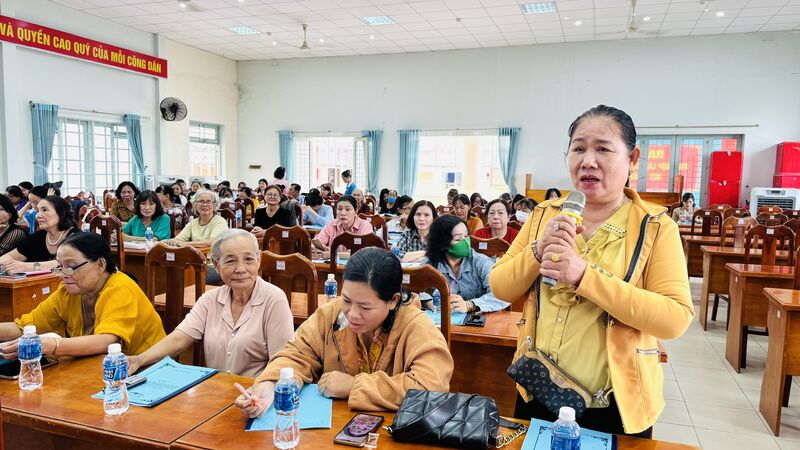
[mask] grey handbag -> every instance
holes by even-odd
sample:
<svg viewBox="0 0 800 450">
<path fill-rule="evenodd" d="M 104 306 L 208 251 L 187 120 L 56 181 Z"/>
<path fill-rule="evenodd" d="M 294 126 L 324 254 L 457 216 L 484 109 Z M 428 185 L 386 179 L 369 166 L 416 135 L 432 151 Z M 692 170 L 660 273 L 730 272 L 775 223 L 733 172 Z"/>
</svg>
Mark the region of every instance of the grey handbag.
<svg viewBox="0 0 800 450">
<path fill-rule="evenodd" d="M 424 443 L 464 449 L 485 449 L 491 447 L 503 447 L 528 430 L 524 425 L 500 418 L 494 399 L 473 394 L 433 392 L 413 389 L 408 390 L 391 426 L 386 429 L 395 441 L 402 442 Z M 513 434 L 496 436 L 500 426 L 514 430 Z"/>
</svg>

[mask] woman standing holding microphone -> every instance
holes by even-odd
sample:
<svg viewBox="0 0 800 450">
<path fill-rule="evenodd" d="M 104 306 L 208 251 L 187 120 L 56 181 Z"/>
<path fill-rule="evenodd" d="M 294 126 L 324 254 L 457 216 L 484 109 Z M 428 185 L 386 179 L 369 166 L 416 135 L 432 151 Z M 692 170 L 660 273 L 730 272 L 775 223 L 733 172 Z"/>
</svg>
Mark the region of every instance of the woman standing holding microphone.
<svg viewBox="0 0 800 450">
<path fill-rule="evenodd" d="M 566 161 L 574 189 L 586 195 L 581 225 L 575 218 L 562 212 L 566 198 L 542 202 L 533 211 L 512 245 L 490 274 L 490 285 L 496 297 L 509 301 L 525 301 L 517 349 L 509 374 L 519 383 L 515 417 L 554 420 L 563 400 L 551 394 L 564 386 L 553 383 L 571 378 L 567 393 L 582 416 L 578 420 L 582 427 L 612 433 L 651 438 L 652 428 L 664 406 L 662 371 L 658 363 L 657 339 L 674 339 L 684 332 L 694 315 L 685 262 L 677 226 L 666 213 L 666 207 L 642 201 L 636 192 L 625 187 L 631 171 L 639 157 L 635 127 L 629 115 L 615 108 L 600 105 L 579 116 L 570 126 Z M 559 376 L 533 382 L 520 368 L 554 367 Z M 559 281 L 552 287 L 541 281 L 543 276 Z"/>
</svg>

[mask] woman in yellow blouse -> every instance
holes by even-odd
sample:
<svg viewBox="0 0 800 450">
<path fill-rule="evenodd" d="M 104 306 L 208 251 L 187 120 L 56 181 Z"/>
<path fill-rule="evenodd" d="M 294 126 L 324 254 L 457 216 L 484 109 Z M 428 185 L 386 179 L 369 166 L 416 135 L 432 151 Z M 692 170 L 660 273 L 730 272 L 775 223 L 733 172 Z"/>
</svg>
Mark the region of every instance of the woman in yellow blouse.
<svg viewBox="0 0 800 450">
<path fill-rule="evenodd" d="M 11 322 L 0 323 L 0 350 L 3 358 L 9 359 L 17 357 L 17 341 L 24 326 L 35 325 L 39 334 L 53 332 L 63 337 L 43 338 L 42 353 L 52 355 L 81 356 L 105 353 L 110 343 L 121 342 L 124 353 L 139 354 L 166 336 L 161 320 L 146 296 L 131 278 L 117 270 L 110 251 L 101 236 L 93 233 L 76 233 L 68 238 L 59 246 L 56 257 L 58 264 L 52 271 L 64 280 L 55 291 L 32 311 Z"/>
</svg>

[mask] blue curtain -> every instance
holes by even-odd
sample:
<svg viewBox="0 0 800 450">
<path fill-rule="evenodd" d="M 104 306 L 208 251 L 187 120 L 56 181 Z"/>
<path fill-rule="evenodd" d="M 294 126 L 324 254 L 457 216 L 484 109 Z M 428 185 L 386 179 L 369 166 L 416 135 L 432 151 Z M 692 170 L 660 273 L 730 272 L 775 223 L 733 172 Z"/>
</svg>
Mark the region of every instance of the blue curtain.
<svg viewBox="0 0 800 450">
<path fill-rule="evenodd" d="M 498 128 L 499 146 L 499 160 L 504 179 L 508 187 L 508 191 L 513 197 L 516 193 L 515 180 L 515 169 L 516 165 L 518 148 L 520 128 Z"/>
<path fill-rule="evenodd" d="M 398 189 L 400 195 L 407 195 L 413 197 L 416 185 L 418 162 L 418 154 L 421 130 L 399 130 L 400 139 L 399 152 L 399 170 Z"/>
<path fill-rule="evenodd" d="M 52 154 L 52 149 L 55 135 L 58 128 L 58 116 L 59 106 L 55 105 L 36 103 L 31 103 L 34 167 L 34 185 L 40 185 L 48 181 L 48 169 Z"/>
<path fill-rule="evenodd" d="M 145 168 L 142 144 L 141 131 L 141 125 L 140 116 L 136 115 L 128 114 L 123 116 L 123 121 L 127 131 L 127 138 L 134 165 L 135 172 L 133 181 L 140 189 L 144 189 L 144 182 Z"/>
<path fill-rule="evenodd" d="M 291 130 L 279 130 L 279 145 L 280 165 L 286 169 L 286 174 L 285 178 L 289 183 L 294 182 L 293 174 L 294 156 L 293 139 L 294 135 Z"/>
<path fill-rule="evenodd" d="M 362 137 L 368 138 L 367 159 L 368 163 L 367 184 L 367 192 L 372 193 L 377 195 L 379 190 L 378 183 L 380 149 L 383 131 L 381 130 L 362 130 Z"/>
</svg>

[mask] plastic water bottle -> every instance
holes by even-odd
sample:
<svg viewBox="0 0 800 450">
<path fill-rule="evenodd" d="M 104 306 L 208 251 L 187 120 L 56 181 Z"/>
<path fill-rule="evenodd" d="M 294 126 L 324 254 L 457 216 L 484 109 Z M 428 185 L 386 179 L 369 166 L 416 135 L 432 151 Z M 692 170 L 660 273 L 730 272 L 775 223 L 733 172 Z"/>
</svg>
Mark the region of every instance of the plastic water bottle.
<svg viewBox="0 0 800 450">
<path fill-rule="evenodd" d="M 441 309 L 441 294 L 439 290 L 435 288 L 432 294 L 432 305 L 435 311 L 440 311 Z"/>
<path fill-rule="evenodd" d="M 36 333 L 36 325 L 28 325 L 23 328 L 23 333 L 18 342 L 18 356 L 20 363 L 20 371 L 18 381 L 21 390 L 29 391 L 42 388 L 43 383 L 43 375 L 40 361 L 42 356 L 41 347 L 42 346 L 41 339 Z"/>
<path fill-rule="evenodd" d="M 328 274 L 328 278 L 324 284 L 324 292 L 328 299 L 332 300 L 336 298 L 338 294 L 338 284 L 335 278 L 335 274 Z"/>
<path fill-rule="evenodd" d="M 81 228 L 82 232 L 89 233 L 90 231 L 90 224 L 87 222 L 83 222 Z"/>
<path fill-rule="evenodd" d="M 400 259 L 400 251 L 399 247 L 395 246 L 393 246 L 390 251 L 393 255 L 399 259 Z"/>
<path fill-rule="evenodd" d="M 128 375 L 128 362 L 127 358 L 121 351 L 121 344 L 117 343 L 113 343 L 108 346 L 108 353 L 103 362 L 103 379 L 105 384 L 104 395 L 104 409 L 106 414 L 111 415 L 118 415 L 123 414 L 127 411 L 129 406 L 127 388 L 125 381 Z"/>
<path fill-rule="evenodd" d="M 235 213 L 236 220 L 236 224 L 237 228 L 241 228 L 242 224 L 242 211 L 241 209 L 237 209 Z"/>
<path fill-rule="evenodd" d="M 575 410 L 570 407 L 561 407 L 559 413 L 559 418 L 554 424 L 552 428 L 551 450 L 580 450 L 580 438 L 581 434 L 579 425 L 575 422 Z"/>
<path fill-rule="evenodd" d="M 154 244 L 154 234 L 152 228 L 148 225 L 145 232 L 145 236 L 146 250 L 151 250 Z"/>
<path fill-rule="evenodd" d="M 299 389 L 294 376 L 293 368 L 282 368 L 280 372 L 280 378 L 275 387 L 274 394 L 274 405 L 276 413 L 276 422 L 273 434 L 273 443 L 276 448 L 281 449 L 293 449 L 299 444 L 300 436 L 299 425 L 297 419 L 297 411 L 299 407 Z"/>
</svg>

